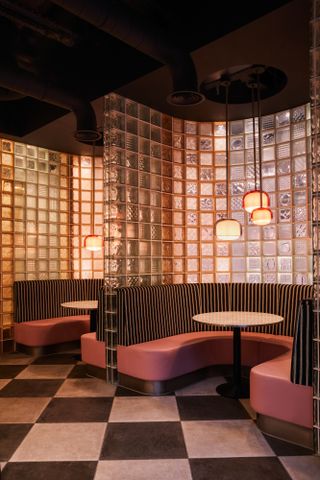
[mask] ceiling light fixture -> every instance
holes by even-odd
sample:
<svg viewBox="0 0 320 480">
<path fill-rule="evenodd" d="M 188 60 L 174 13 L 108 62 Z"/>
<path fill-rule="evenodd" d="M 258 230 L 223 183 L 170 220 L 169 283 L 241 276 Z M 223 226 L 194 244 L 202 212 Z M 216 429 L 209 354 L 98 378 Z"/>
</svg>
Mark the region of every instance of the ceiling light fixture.
<svg viewBox="0 0 320 480">
<path fill-rule="evenodd" d="M 231 83 L 229 77 L 221 81 L 221 86 L 225 87 L 225 120 L 226 128 L 225 126 L 226 134 L 226 184 L 227 218 L 219 219 L 215 224 L 215 233 L 216 237 L 220 240 L 226 241 L 230 241 L 238 239 L 242 233 L 242 228 L 240 223 L 236 219 L 229 218 L 230 212 L 229 187 L 229 88 Z"/>
</svg>

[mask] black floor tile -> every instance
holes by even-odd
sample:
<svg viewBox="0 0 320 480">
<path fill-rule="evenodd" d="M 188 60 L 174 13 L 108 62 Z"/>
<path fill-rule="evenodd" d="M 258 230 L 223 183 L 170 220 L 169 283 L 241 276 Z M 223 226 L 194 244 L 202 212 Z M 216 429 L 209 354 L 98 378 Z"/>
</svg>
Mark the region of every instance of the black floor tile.
<svg viewBox="0 0 320 480">
<path fill-rule="evenodd" d="M 52 423 L 85 422 L 106 422 L 108 421 L 113 400 L 114 399 L 102 397 L 100 398 L 54 398 L 40 416 L 37 422 L 44 423 Z"/>
<path fill-rule="evenodd" d="M 0 378 L 5 379 L 13 378 L 21 372 L 21 371 L 25 369 L 27 365 L 0 365 Z"/>
<path fill-rule="evenodd" d="M 93 480 L 95 473 L 97 462 L 86 462 L 82 461 L 76 462 L 67 461 L 59 462 L 30 462 L 8 463 L 5 467 L 2 473 L 1 480 L 16 480 L 18 479 L 33 480 Z"/>
<path fill-rule="evenodd" d="M 141 423 L 109 423 L 107 429 L 101 452 L 101 460 L 122 459 L 144 459 L 187 458 L 187 453 L 184 441 L 181 425 L 179 422 L 145 422 Z"/>
<path fill-rule="evenodd" d="M 291 480 L 291 478 L 286 471 L 279 460 L 275 457 L 259 457 L 255 458 L 228 458 L 206 459 L 191 459 L 190 462 L 193 480 L 210 480 L 212 479 L 223 480 Z"/>
<path fill-rule="evenodd" d="M 68 378 L 88 378 L 87 365 L 85 364 L 77 364 L 79 365 L 75 365 L 71 371 L 68 376 Z"/>
<path fill-rule="evenodd" d="M 79 355 L 72 353 L 62 353 L 60 354 L 54 354 L 37 357 L 32 363 L 34 364 L 41 365 L 63 364 L 76 364 L 79 359 Z"/>
<path fill-rule="evenodd" d="M 0 424 L 0 461 L 5 461 L 9 460 L 24 438 L 31 428 L 33 424 Z M 1 479 L 5 477 L 0 476 Z"/>
<path fill-rule="evenodd" d="M 218 396 L 178 396 L 176 398 L 181 420 L 213 420 L 236 419 L 246 419 L 250 418 L 248 414 L 241 404 L 237 400 Z"/>
<path fill-rule="evenodd" d="M 23 380 L 14 379 L 10 383 L 0 390 L 0 397 L 50 397 L 54 395 L 62 384 L 64 380 Z"/>
<path fill-rule="evenodd" d="M 291 456 L 308 455 L 312 455 L 313 453 L 312 449 L 305 448 L 301 446 L 293 444 L 271 436 L 264 434 L 264 436 L 267 441 L 276 455 L 281 456 Z"/>
</svg>

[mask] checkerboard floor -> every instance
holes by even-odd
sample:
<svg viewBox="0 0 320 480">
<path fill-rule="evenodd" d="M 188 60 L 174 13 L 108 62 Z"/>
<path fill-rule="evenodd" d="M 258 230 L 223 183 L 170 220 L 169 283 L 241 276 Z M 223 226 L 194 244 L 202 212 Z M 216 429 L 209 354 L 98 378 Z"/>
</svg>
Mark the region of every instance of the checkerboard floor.
<svg viewBox="0 0 320 480">
<path fill-rule="evenodd" d="M 171 395 L 159 397 L 143 396 L 87 376 L 85 367 L 74 352 L 34 358 L 18 354 L 6 354 L 0 358 L 0 446 L 1 480 L 25 479 L 30 480 L 159 480 L 234 480 L 314 480 L 320 477 L 320 457 L 315 457 L 309 450 L 263 435 L 255 425 L 254 414 L 247 400 L 236 400 L 220 397 L 216 392 L 216 386 L 225 380 L 220 377 L 213 377 L 177 391 Z"/>
</svg>

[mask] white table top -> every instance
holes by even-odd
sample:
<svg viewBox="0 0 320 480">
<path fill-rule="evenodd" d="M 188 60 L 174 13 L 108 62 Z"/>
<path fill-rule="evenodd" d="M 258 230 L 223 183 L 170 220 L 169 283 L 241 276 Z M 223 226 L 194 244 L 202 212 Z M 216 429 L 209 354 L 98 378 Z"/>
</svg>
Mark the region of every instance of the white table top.
<svg viewBox="0 0 320 480">
<path fill-rule="evenodd" d="M 98 308 L 98 301 L 96 300 L 80 300 L 82 301 L 77 301 L 65 302 L 61 304 L 61 306 L 66 308 L 81 309 L 94 310 Z"/>
<path fill-rule="evenodd" d="M 272 314 L 255 312 L 233 311 L 226 311 L 222 312 L 212 312 L 195 315 L 192 319 L 200 323 L 204 323 L 213 325 L 231 327 L 243 327 L 254 326 L 269 325 L 278 323 L 282 322 L 284 318 L 280 316 Z"/>
</svg>

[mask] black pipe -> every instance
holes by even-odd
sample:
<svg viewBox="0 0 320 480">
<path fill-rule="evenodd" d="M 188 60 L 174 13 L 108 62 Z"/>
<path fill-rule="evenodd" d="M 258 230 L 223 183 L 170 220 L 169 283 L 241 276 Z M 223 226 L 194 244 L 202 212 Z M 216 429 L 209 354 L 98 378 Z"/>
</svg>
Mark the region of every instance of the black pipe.
<svg viewBox="0 0 320 480">
<path fill-rule="evenodd" d="M 88 143 L 96 142 L 101 136 L 97 129 L 96 118 L 95 113 L 90 103 L 79 98 L 68 92 L 48 83 L 44 83 L 33 75 L 21 70 L 14 66 L 1 64 L 0 73 L 0 86 L 23 95 L 32 97 L 41 101 L 70 110 L 75 114 L 77 123 L 74 135 L 77 140 L 81 142 Z"/>
<path fill-rule="evenodd" d="M 52 0 L 52 2 L 99 29 L 115 37 L 160 62 L 169 66 L 173 83 L 173 91 L 168 98 L 168 102 L 180 105 L 190 105 L 200 103 L 204 98 L 202 94 L 198 92 L 197 76 L 194 64 L 190 54 L 178 47 L 173 39 L 170 39 L 168 33 L 154 25 L 148 24 L 140 18 L 132 11 L 128 9 L 118 0 Z"/>
</svg>

